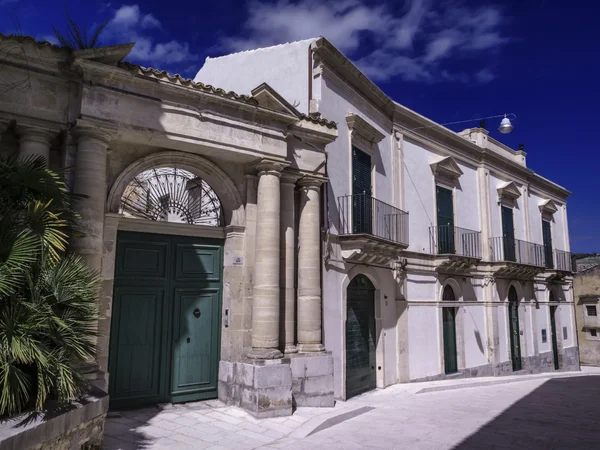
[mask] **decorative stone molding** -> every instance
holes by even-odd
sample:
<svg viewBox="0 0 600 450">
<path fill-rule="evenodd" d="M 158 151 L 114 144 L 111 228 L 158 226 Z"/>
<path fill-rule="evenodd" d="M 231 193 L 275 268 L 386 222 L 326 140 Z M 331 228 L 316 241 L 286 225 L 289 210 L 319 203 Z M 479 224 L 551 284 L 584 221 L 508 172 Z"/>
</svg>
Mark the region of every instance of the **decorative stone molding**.
<svg viewBox="0 0 600 450">
<path fill-rule="evenodd" d="M 393 268 L 402 253 L 404 246 L 394 245 L 387 242 L 381 241 L 371 236 L 358 236 L 351 235 L 347 236 L 340 236 L 339 240 L 341 248 L 341 255 L 344 261 L 351 263 L 383 266 Z"/>
<path fill-rule="evenodd" d="M 255 165 L 258 176 L 266 174 L 274 175 L 278 177 L 282 177 L 282 172 L 289 164 L 289 162 L 281 161 L 276 161 L 263 159 Z"/>
<path fill-rule="evenodd" d="M 493 265 L 494 277 L 517 279 L 518 280 L 530 280 L 544 271 L 544 268 L 522 264 L 507 262 L 496 264 Z"/>
<path fill-rule="evenodd" d="M 49 145 L 53 139 L 57 136 L 59 131 L 51 129 L 44 128 L 40 128 L 36 126 L 33 126 L 17 124 L 15 128 L 16 133 L 19 138 L 19 142 L 22 143 L 26 141 L 30 141 L 39 143 Z"/>
<path fill-rule="evenodd" d="M 436 257 L 435 271 L 439 273 L 463 275 L 467 275 L 476 269 L 479 259 L 459 256 L 455 255 L 445 255 L 441 257 Z"/>
<path fill-rule="evenodd" d="M 352 132 L 352 136 L 353 140 L 358 134 L 371 145 L 375 144 L 375 145 L 382 141 L 386 136 L 380 132 L 374 127 L 361 117 L 354 113 L 350 113 L 346 116 L 346 120 L 349 128 Z"/>
<path fill-rule="evenodd" d="M 556 212 L 558 211 L 558 208 L 556 204 L 553 200 L 548 199 L 543 201 L 538 205 L 538 206 L 542 214 L 546 214 L 550 216 L 551 216 Z"/>
<path fill-rule="evenodd" d="M 430 164 L 431 170 L 435 177 L 444 177 L 449 179 L 455 181 L 463 175 L 463 172 L 458 165 L 455 160 L 450 155 L 441 159 Z"/>
<path fill-rule="evenodd" d="M 107 210 L 118 214 L 122 195 L 125 189 L 137 175 L 146 170 L 157 167 L 163 167 L 176 166 L 200 176 L 213 188 L 222 204 L 226 227 L 232 225 L 245 226 L 245 210 L 241 195 L 232 180 L 215 164 L 201 156 L 175 151 L 160 151 L 147 156 L 131 164 L 120 174 L 110 189 L 107 202 Z"/>
<path fill-rule="evenodd" d="M 305 177 L 300 178 L 297 182 L 298 187 L 302 190 L 315 190 L 319 191 L 321 186 L 325 180 L 318 178 L 305 176 Z"/>
<path fill-rule="evenodd" d="M 497 192 L 501 200 L 515 201 L 522 195 L 516 183 L 511 181 L 504 183 L 497 188 Z"/>
<path fill-rule="evenodd" d="M 113 123 L 99 121 L 90 119 L 81 119 L 76 122 L 76 126 L 72 129 L 72 133 L 76 138 L 78 142 L 90 139 L 99 141 L 108 146 L 115 135 L 117 131 L 117 127 Z"/>
</svg>

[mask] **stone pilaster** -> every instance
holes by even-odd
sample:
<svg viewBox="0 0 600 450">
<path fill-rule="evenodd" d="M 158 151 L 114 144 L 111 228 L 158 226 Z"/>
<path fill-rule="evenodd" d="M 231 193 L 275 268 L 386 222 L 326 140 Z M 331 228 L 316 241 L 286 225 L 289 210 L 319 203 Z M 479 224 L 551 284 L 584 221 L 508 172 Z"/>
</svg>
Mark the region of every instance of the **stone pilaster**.
<svg viewBox="0 0 600 450">
<path fill-rule="evenodd" d="M 320 192 L 321 180 L 310 178 L 304 178 L 298 182 L 301 191 L 299 230 L 298 235 L 298 304 L 297 308 L 298 314 L 298 352 L 323 352 L 322 339 L 321 296 L 320 219 Z"/>
<path fill-rule="evenodd" d="M 74 192 L 85 196 L 76 202 L 75 207 L 80 216 L 78 220 L 78 225 L 83 236 L 74 238 L 72 244 L 73 250 L 82 256 L 92 270 L 100 272 L 102 264 L 104 222 L 106 195 L 107 149 L 112 135 L 109 131 L 93 127 L 77 127 L 74 132 L 77 139 L 77 151 L 74 178 Z"/>
<path fill-rule="evenodd" d="M 53 139 L 58 135 L 58 131 L 41 128 L 33 126 L 21 125 L 17 125 L 16 132 L 19 138 L 19 157 L 23 159 L 34 156 L 43 156 L 46 162 L 49 163 L 49 158 L 50 146 Z"/>
<path fill-rule="evenodd" d="M 280 207 L 280 182 L 281 172 L 287 164 L 265 160 L 257 165 L 258 177 L 256 232 L 255 265 L 253 281 L 252 336 L 252 349 L 247 356 L 252 359 L 275 359 L 283 356 L 279 348 L 280 301 L 280 232 L 281 226 Z"/>
<path fill-rule="evenodd" d="M 296 303 L 295 277 L 296 273 L 295 261 L 296 257 L 295 253 L 296 249 L 296 232 L 295 183 L 298 178 L 294 175 L 283 173 L 281 180 L 281 254 L 280 279 L 282 298 L 281 305 L 283 324 L 284 353 L 288 354 L 297 352 L 296 341 L 296 327 L 295 323 Z"/>
</svg>

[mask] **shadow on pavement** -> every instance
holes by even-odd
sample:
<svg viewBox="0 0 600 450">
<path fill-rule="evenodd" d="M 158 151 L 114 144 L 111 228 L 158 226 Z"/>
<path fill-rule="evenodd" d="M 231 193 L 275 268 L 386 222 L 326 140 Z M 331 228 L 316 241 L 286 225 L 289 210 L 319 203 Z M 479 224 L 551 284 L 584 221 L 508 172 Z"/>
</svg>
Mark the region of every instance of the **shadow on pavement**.
<svg viewBox="0 0 600 450">
<path fill-rule="evenodd" d="M 538 449 L 600 449 L 600 377 L 590 376 L 551 379 L 525 397 L 524 397 L 456 446 L 455 450 L 503 448 Z"/>
</svg>

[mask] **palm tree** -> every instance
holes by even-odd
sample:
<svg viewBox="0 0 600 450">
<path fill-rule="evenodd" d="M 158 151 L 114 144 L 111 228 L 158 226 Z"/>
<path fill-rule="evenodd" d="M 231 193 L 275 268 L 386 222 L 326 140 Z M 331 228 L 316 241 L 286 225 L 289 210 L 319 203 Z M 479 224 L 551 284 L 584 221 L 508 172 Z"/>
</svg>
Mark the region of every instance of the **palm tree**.
<svg viewBox="0 0 600 450">
<path fill-rule="evenodd" d="M 98 40 L 102 32 L 108 24 L 107 20 L 96 29 L 88 40 L 88 32 L 87 28 L 84 28 L 82 33 L 79 26 L 71 17 L 67 9 L 66 8 L 67 26 L 66 34 L 64 35 L 53 25 L 53 31 L 62 46 L 75 50 L 80 50 L 100 47 L 102 45 Z"/>
<path fill-rule="evenodd" d="M 14 415 L 29 409 L 42 410 L 50 399 L 63 404 L 78 398 L 85 392 L 88 386 L 78 367 L 95 356 L 95 330 L 98 318 L 97 301 L 98 278 L 88 269 L 80 258 L 67 252 L 69 235 L 73 233 L 75 215 L 71 207 L 76 198 L 66 187 L 61 174 L 48 170 L 42 157 L 34 157 L 21 161 L 13 156 L 0 159 L 0 416 Z"/>
</svg>

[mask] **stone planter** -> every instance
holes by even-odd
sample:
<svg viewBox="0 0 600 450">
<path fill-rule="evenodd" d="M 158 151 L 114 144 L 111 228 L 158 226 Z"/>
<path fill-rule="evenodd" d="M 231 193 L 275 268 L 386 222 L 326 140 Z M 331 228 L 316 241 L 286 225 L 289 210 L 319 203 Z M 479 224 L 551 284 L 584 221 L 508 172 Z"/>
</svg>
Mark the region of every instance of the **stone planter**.
<svg viewBox="0 0 600 450">
<path fill-rule="evenodd" d="M 20 416 L 0 421 L 0 450 L 58 450 L 101 449 L 105 418 L 108 407 L 108 394 L 101 391 L 95 391 L 86 397 L 60 410 L 43 412 L 38 414 L 24 414 Z"/>
</svg>

